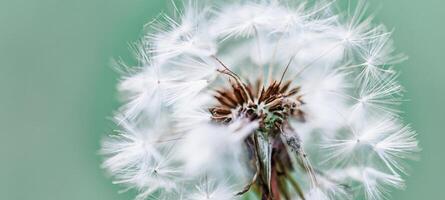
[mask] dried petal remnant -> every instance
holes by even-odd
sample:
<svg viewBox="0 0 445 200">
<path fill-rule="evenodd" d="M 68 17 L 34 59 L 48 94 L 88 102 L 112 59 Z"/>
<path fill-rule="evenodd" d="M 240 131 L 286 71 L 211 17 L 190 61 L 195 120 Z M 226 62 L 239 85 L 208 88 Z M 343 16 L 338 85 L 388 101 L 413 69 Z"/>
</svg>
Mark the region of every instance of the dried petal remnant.
<svg viewBox="0 0 445 200">
<path fill-rule="evenodd" d="M 299 95 L 300 88 L 299 86 L 289 89 L 292 81 L 288 81 L 283 84 L 277 81 L 273 81 L 266 89 L 259 81 L 254 85 L 249 83 L 244 85 L 248 92 L 242 90 L 240 84 L 244 83 L 235 83 L 231 84 L 231 87 L 218 90 L 215 96 L 219 104 L 209 109 L 212 115 L 212 119 L 218 122 L 223 122 L 228 123 L 237 118 L 247 118 L 251 120 L 259 120 L 264 127 L 269 116 L 275 116 L 278 120 L 274 121 L 279 125 L 275 128 L 279 128 L 282 122 L 289 117 L 303 119 L 304 115 L 303 111 L 300 108 L 303 103 L 301 94 Z M 248 101 L 248 96 L 252 97 L 253 101 Z"/>
</svg>

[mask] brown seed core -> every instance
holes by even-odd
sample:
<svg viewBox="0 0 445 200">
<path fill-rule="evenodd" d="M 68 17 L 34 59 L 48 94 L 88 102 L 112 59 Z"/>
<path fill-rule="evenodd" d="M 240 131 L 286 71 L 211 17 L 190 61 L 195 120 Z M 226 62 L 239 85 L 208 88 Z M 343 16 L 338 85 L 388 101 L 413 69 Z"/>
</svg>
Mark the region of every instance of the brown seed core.
<svg viewBox="0 0 445 200">
<path fill-rule="evenodd" d="M 287 81 L 283 83 L 274 80 L 267 88 L 263 87 L 259 79 L 255 84 L 245 84 L 233 81 L 231 81 L 231 87 L 217 90 L 215 97 L 219 104 L 209 109 L 210 112 L 214 121 L 222 123 L 228 123 L 235 119 L 242 118 L 247 118 L 251 120 L 259 120 L 261 124 L 269 114 L 277 117 L 281 120 L 277 120 L 277 129 L 280 124 L 289 117 L 294 117 L 298 119 L 304 119 L 304 114 L 300 107 L 303 104 L 302 97 L 299 93 L 301 88 L 299 86 L 291 88 L 291 81 Z M 244 87 L 247 90 L 243 90 Z"/>
</svg>

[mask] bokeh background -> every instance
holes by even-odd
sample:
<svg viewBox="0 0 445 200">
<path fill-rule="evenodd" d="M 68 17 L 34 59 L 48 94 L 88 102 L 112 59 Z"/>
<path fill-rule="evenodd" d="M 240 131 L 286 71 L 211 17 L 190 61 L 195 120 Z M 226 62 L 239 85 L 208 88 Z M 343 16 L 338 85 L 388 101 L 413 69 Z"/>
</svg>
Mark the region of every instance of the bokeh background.
<svg viewBox="0 0 445 200">
<path fill-rule="evenodd" d="M 115 88 L 118 76 L 110 63 L 113 58 L 121 58 L 129 63 L 134 62 L 128 44 L 137 40 L 142 34 L 143 25 L 148 22 L 160 12 L 169 10 L 168 1 L 162 0 L 0 0 L 0 200 L 133 200 L 134 193 L 117 194 L 121 187 L 111 184 L 111 179 L 100 169 L 101 157 L 97 154 L 101 139 L 114 128 L 109 117 L 119 104 Z M 418 162 L 412 162 L 411 176 L 407 177 L 407 190 L 393 192 L 392 198 L 401 200 L 442 199 L 445 176 L 445 64 L 445 0 L 374 0 L 370 2 L 372 9 L 377 11 L 377 20 L 394 29 L 394 39 L 398 51 L 406 53 L 411 59 L 398 66 L 402 72 L 400 80 L 407 90 L 406 96 L 409 100 L 403 105 L 404 117 L 419 133 L 418 138 L 423 149 Z M 345 5 L 346 0 L 339 0 L 339 5 Z"/>
</svg>

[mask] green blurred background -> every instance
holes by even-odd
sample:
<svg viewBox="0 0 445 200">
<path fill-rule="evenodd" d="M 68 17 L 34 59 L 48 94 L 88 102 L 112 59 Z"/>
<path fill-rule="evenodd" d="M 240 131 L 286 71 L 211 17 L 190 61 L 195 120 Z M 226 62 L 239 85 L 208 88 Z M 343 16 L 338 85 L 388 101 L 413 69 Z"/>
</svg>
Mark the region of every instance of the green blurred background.
<svg viewBox="0 0 445 200">
<path fill-rule="evenodd" d="M 168 11 L 168 1 L 156 0 L 0 0 L 0 200 L 129 200 L 133 198 L 133 193 L 117 194 L 120 187 L 113 185 L 111 181 L 99 167 L 101 160 L 97 153 L 101 138 L 112 130 L 113 126 L 109 118 L 118 105 L 115 87 L 118 76 L 110 64 L 112 59 L 120 57 L 127 61 L 133 61 L 127 44 L 136 41 L 142 34 L 143 25 L 162 11 Z M 407 191 L 393 191 L 393 199 L 413 200 L 424 199 L 441 199 L 445 178 L 444 133 L 445 115 L 445 68 L 441 59 L 445 59 L 445 0 L 373 0 L 370 5 L 378 11 L 377 20 L 395 29 L 394 37 L 397 50 L 405 53 L 411 58 L 400 65 L 401 81 L 408 91 L 406 97 L 411 100 L 403 105 L 404 117 L 419 133 L 422 150 L 420 162 L 412 162 L 411 176 L 407 178 Z"/>
</svg>

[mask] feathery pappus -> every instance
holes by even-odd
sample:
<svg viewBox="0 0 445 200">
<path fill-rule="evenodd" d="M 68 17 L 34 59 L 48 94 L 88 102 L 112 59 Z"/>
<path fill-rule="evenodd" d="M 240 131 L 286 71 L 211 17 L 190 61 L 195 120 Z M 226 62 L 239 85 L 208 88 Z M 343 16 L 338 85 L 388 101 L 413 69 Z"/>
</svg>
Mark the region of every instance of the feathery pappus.
<svg viewBox="0 0 445 200">
<path fill-rule="evenodd" d="M 369 200 L 386 199 L 393 188 L 404 189 L 403 175 L 407 173 L 405 161 L 414 157 L 419 149 L 415 131 L 403 123 L 398 107 L 402 100 L 403 89 L 397 81 L 398 73 L 393 66 L 406 58 L 394 51 L 390 31 L 366 15 L 367 4 L 360 0 L 353 11 L 338 13 L 334 1 L 319 1 L 314 3 L 286 0 L 245 0 L 217 2 L 190 0 L 174 6 L 174 16 L 163 15 L 147 25 L 147 31 L 135 48 L 139 66 L 127 67 L 118 87 L 125 104 L 115 113 L 115 122 L 120 128 L 119 132 L 104 139 L 101 152 L 105 158 L 103 166 L 113 177 L 116 183 L 140 192 L 136 199 L 228 200 L 239 199 L 283 200 L 324 200 L 365 198 Z"/>
</svg>

